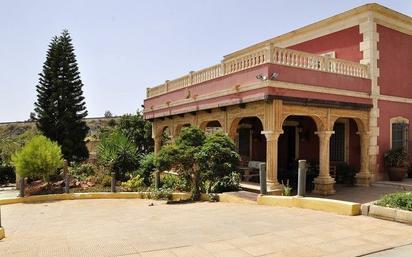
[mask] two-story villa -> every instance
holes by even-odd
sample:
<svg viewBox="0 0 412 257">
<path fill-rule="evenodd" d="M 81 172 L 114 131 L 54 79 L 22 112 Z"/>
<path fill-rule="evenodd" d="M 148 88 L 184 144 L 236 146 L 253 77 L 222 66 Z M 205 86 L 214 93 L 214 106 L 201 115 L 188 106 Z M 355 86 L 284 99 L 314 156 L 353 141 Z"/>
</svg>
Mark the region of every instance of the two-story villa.
<svg viewBox="0 0 412 257">
<path fill-rule="evenodd" d="M 401 146 L 412 149 L 408 127 L 412 116 L 412 18 L 377 4 L 367 4 L 285 34 L 226 55 L 220 63 L 173 80 L 167 80 L 164 84 L 147 89 L 147 97 L 144 103 L 144 117 L 153 122 L 153 134 L 156 152 L 161 148 L 161 136 L 166 130 L 171 138 L 175 137 L 184 125 L 192 124 L 208 131 L 221 129 L 233 139 L 243 162 L 260 161 L 266 162 L 268 190 L 276 192 L 281 186 L 279 182 L 288 176 L 297 159 L 306 159 L 318 167 L 319 174 L 314 180 L 314 192 L 325 195 L 335 193 L 335 179 L 331 167 L 344 162 L 356 169 L 356 185 L 367 186 L 372 182 L 386 177 L 382 156 L 389 148 Z"/>
</svg>

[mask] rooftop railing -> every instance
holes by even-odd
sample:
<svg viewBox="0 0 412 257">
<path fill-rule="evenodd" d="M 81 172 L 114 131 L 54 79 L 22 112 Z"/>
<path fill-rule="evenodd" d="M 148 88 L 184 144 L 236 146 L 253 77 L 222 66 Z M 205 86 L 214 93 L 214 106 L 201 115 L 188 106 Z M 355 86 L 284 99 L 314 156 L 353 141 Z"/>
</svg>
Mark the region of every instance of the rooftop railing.
<svg viewBox="0 0 412 257">
<path fill-rule="evenodd" d="M 262 64 L 269 63 L 320 71 L 356 77 L 365 78 L 369 78 L 369 70 L 367 65 L 362 64 L 345 60 L 332 58 L 325 56 L 289 49 L 272 46 L 265 46 L 248 52 L 243 54 L 224 59 L 221 63 L 195 72 L 191 72 L 187 75 L 164 83 L 158 86 L 147 89 L 147 97 L 152 97 L 200 83 L 233 73 L 251 68 Z"/>
</svg>

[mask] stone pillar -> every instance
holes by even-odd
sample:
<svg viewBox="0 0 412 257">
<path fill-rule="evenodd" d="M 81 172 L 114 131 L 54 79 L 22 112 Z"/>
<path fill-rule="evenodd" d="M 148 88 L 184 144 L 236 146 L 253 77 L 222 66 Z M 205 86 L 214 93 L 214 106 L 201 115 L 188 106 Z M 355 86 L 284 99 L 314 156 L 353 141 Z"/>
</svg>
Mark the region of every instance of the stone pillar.
<svg viewBox="0 0 412 257">
<path fill-rule="evenodd" d="M 314 180 L 315 187 L 313 193 L 323 195 L 330 195 L 335 193 L 334 185 L 335 181 L 330 175 L 330 138 L 334 131 L 319 131 L 314 133 L 317 134 L 319 138 L 319 176 L 316 178 Z"/>
<path fill-rule="evenodd" d="M 269 194 L 276 194 L 277 192 L 280 194 L 282 186 L 279 183 L 277 178 L 278 174 L 277 169 L 278 171 L 278 141 L 279 135 L 284 132 L 274 131 L 262 131 L 266 138 L 266 145 L 267 149 L 266 154 L 266 171 L 267 185 L 267 189 Z"/>
<path fill-rule="evenodd" d="M 369 168 L 370 163 L 369 162 L 369 150 L 370 134 L 367 132 L 359 132 L 357 133 L 360 137 L 361 155 L 360 171 L 356 174 L 355 179 L 356 177 L 356 185 L 359 186 L 370 186 L 372 175 Z"/>
<path fill-rule="evenodd" d="M 154 143 L 154 153 L 157 154 L 159 153 L 161 146 L 161 137 L 155 137 L 154 139 L 153 137 Z"/>
</svg>

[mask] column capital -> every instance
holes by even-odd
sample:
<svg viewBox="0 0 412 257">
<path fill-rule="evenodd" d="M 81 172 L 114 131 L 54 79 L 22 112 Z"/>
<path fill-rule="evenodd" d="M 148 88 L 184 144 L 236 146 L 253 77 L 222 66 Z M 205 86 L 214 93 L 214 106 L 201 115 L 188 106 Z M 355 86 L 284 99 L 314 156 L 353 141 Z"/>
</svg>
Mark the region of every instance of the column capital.
<svg viewBox="0 0 412 257">
<path fill-rule="evenodd" d="M 324 130 L 320 131 L 315 131 L 315 134 L 318 135 L 319 138 L 321 139 L 326 138 L 330 138 L 331 135 L 335 133 L 334 131 Z"/>
<path fill-rule="evenodd" d="M 278 139 L 280 134 L 283 134 L 283 130 L 279 131 L 261 131 L 261 134 L 265 135 L 267 141 L 271 141 L 276 140 Z"/>
</svg>

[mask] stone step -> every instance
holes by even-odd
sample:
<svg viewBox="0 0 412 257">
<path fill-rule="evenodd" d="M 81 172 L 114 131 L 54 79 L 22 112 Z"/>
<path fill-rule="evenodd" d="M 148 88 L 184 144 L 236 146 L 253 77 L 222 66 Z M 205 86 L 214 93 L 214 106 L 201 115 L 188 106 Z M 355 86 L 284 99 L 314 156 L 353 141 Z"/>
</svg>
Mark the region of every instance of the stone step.
<svg viewBox="0 0 412 257">
<path fill-rule="evenodd" d="M 396 188 L 402 190 L 408 191 L 412 191 L 412 179 L 406 179 L 403 181 L 378 181 L 374 183 L 372 183 L 373 186 L 382 187 L 387 187 Z"/>
</svg>

